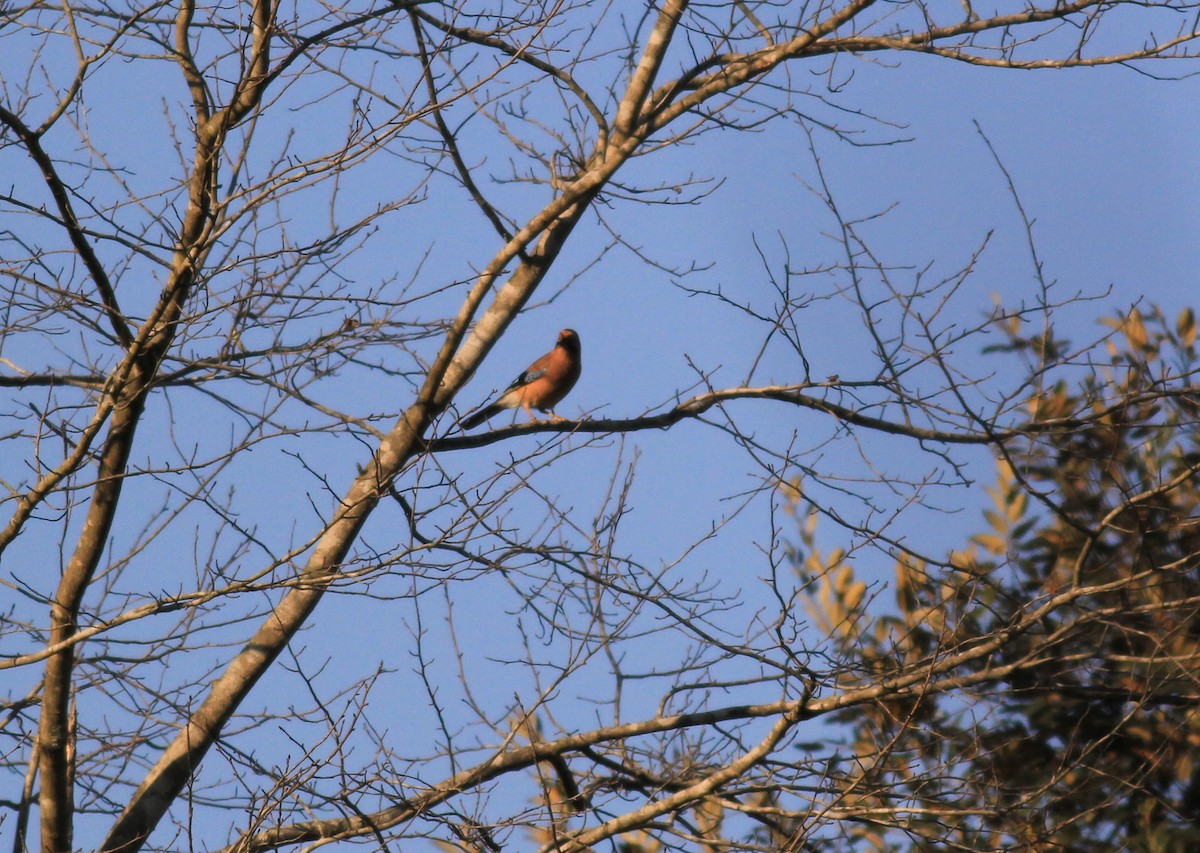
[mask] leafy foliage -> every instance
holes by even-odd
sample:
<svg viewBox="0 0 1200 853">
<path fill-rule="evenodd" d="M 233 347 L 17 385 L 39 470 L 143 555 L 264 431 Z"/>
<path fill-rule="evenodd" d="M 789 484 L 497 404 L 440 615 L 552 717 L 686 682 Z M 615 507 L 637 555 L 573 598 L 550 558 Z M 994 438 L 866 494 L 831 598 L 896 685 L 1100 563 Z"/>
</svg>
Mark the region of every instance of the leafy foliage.
<svg viewBox="0 0 1200 853">
<path fill-rule="evenodd" d="M 876 677 L 906 671 L 1003 637 L 990 656 L 970 658 L 950 685 L 839 712 L 837 719 L 851 726 L 861 769 L 840 783 L 854 798 L 870 797 L 922 849 L 1026 849 L 1184 851 L 1200 846 L 1200 438 L 1196 432 L 1200 398 L 1181 380 L 1196 371 L 1194 313 L 1189 308 L 1171 325 L 1156 311 L 1113 320 L 1109 364 L 1091 367 L 1078 388 L 1062 382 L 1029 397 L 1028 410 L 1046 429 L 1001 449 L 984 530 L 936 566 L 904 556 L 897 561 L 896 614 L 883 615 L 867 627 L 849 629 L 863 592 L 847 564 L 828 570 L 810 608 L 843 653 Z M 1009 335 L 1008 351 L 1024 355 L 1040 343 Z M 1077 421 L 1078 429 L 1048 429 Z M 879 839 L 873 849 L 894 849 Z"/>
</svg>

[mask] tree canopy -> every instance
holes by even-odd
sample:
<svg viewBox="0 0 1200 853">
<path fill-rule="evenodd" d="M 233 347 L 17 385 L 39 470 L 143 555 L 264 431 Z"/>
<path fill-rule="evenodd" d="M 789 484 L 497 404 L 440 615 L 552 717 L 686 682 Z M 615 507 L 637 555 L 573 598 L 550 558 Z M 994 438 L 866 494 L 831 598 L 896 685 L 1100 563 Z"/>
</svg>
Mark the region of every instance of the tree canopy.
<svg viewBox="0 0 1200 853">
<path fill-rule="evenodd" d="M 953 660 L 944 677 L 837 715 L 852 728 L 856 765 L 839 782 L 875 825 L 859 833 L 878 840 L 882 827 L 902 827 L 921 849 L 1069 849 L 1192 850 L 1197 844 L 1200 771 L 1195 765 L 1200 587 L 1196 571 L 1197 475 L 1200 459 L 1194 427 L 1199 400 L 1187 385 L 1162 380 L 1195 372 L 1195 314 L 1187 308 L 1174 323 L 1137 311 L 1113 322 L 1120 335 L 1106 344 L 1111 360 L 1090 370 L 1075 387 L 1059 381 L 1028 403 L 1030 423 L 1074 423 L 1072 428 L 1034 432 L 1002 447 L 984 530 L 934 564 L 901 556 L 896 565 L 895 612 L 870 621 L 860 608 L 866 587 L 842 559 L 807 559 L 800 569 L 815 589 L 808 607 L 835 641 L 838 659 L 876 679 L 897 679 Z M 1066 353 L 1071 345 L 1055 336 L 1031 342 L 1012 330 L 1007 348 L 1040 357 L 1046 346 Z"/>
</svg>

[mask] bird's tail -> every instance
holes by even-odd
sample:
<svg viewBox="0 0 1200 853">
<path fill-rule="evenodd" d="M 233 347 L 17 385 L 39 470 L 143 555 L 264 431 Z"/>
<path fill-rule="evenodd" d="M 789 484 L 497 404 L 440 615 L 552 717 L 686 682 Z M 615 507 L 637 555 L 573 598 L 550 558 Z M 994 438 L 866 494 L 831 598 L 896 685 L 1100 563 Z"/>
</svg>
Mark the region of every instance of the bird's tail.
<svg viewBox="0 0 1200 853">
<path fill-rule="evenodd" d="M 499 405 L 493 404 L 478 411 L 466 418 L 460 422 L 462 429 L 467 430 L 471 429 L 477 426 L 501 411 L 504 407 Z"/>
</svg>

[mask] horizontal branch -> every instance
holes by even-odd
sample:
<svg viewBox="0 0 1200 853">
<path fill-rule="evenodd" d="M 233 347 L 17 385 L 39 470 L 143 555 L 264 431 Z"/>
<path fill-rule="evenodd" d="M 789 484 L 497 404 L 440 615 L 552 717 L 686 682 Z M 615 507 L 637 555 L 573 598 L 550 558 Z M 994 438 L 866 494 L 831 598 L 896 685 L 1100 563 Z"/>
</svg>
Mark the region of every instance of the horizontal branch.
<svg viewBox="0 0 1200 853">
<path fill-rule="evenodd" d="M 698 417 L 713 407 L 730 401 L 749 399 L 772 400 L 832 415 L 843 423 L 893 435 L 948 444 L 1001 445 L 1021 437 L 1065 431 L 1073 431 L 1103 420 L 1106 416 L 1150 399 L 1159 399 L 1186 392 L 1160 392 L 1132 396 L 1092 413 L 1087 417 L 1070 417 L 1028 421 L 1015 426 L 956 431 L 926 428 L 867 415 L 861 409 L 838 404 L 804 392 L 808 389 L 820 389 L 875 386 L 879 383 L 824 382 L 752 387 L 740 387 L 711 391 L 693 397 L 664 412 L 628 418 L 549 421 L 530 421 L 477 434 L 435 438 L 425 443 L 424 452 L 445 452 L 486 446 L 510 437 L 531 433 L 554 432 L 589 434 L 625 433 L 668 428 L 684 420 Z"/>
<path fill-rule="evenodd" d="M 16 388 L 35 387 L 50 387 L 70 386 L 101 390 L 108 378 L 99 374 L 76 374 L 38 373 L 29 372 L 16 376 L 0 376 L 0 387 L 12 387 Z M 13 366 L 11 362 L 6 359 L 0 359 L 0 363 L 7 364 Z"/>
</svg>

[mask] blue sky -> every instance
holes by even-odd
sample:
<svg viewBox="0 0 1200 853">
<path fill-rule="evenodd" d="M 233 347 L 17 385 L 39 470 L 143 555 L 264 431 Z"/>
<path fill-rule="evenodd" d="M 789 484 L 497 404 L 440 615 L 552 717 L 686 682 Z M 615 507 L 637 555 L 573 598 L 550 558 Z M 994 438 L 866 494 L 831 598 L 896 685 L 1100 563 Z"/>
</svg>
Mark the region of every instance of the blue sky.
<svg viewBox="0 0 1200 853">
<path fill-rule="evenodd" d="M 1060 295 L 1112 293 L 1062 313 L 1063 330 L 1078 341 L 1101 333 L 1096 321 L 1142 299 L 1173 312 L 1194 301 L 1200 207 L 1195 142 L 1200 136 L 1200 81 L 1156 81 L 1125 68 L 1003 73 L 910 55 L 891 68 L 847 58 L 845 102 L 890 124 L 846 117 L 875 146 L 854 148 L 818 130 L 811 137 L 836 200 L 847 219 L 889 211 L 860 229 L 902 283 L 924 268 L 933 280 L 959 269 L 991 233 L 987 248 L 947 310 L 947 322 L 973 324 L 990 309 L 994 295 L 1010 306 L 1038 294 L 1024 230 L 1006 181 L 976 126 L 990 139 L 1034 225 L 1037 250 Z M 834 222 L 808 187 L 818 182 L 807 135 L 795 121 L 780 119 L 751 134 L 715 133 L 630 165 L 631 174 L 673 182 L 700 175 L 725 181 L 698 205 L 614 205 L 601 209 L 605 222 L 662 267 L 699 270 L 685 277 L 648 265 L 621 246 L 599 255 L 610 238 L 593 215 L 586 218 L 542 289 L 546 299 L 519 319 L 457 402 L 461 410 L 475 407 L 552 344 L 559 328 L 574 327 L 583 337 L 585 375 L 559 412 L 624 418 L 664 404 L 697 384 L 696 365 L 719 387 L 741 384 L 757 354 L 760 327 L 733 309 L 682 289 L 715 290 L 765 311 L 775 298 L 765 282 L 785 264 L 816 268 L 838 259 Z M 584 521 L 601 511 L 612 476 L 634 463 L 636 474 L 616 550 L 651 569 L 714 578 L 725 590 L 737 590 L 745 606 L 717 618 L 736 632 L 763 597 L 764 551 L 772 531 L 766 494 L 743 498 L 763 482 L 764 472 L 717 429 L 685 423 L 669 431 L 601 440 L 567 439 L 577 449 L 534 477 L 537 489 L 564 502 Z M 413 674 L 412 605 L 339 594 L 328 597 L 297 644 L 315 668 L 327 657 L 338 677 L 390 667 L 374 694 L 377 705 L 396 708 L 396 749 L 425 748 L 433 718 Z M 278 448 L 234 464 L 239 498 L 276 545 L 305 539 L 366 458 L 369 448 L 343 435 Z M 495 250 L 495 238 L 453 198 L 439 195 L 386 220 L 379 240 L 339 272 L 359 288 L 395 276 L 436 283 L 464 279 Z M 508 667 L 488 660 L 517 652 L 518 601 L 503 578 L 492 575 L 454 588 L 454 616 L 467 663 L 497 707 L 530 685 L 507 680 Z M 798 318 L 813 378 L 871 379 L 876 369 L 856 307 L 839 297 L 817 299 Z M 980 490 L 946 488 L 934 497 L 950 515 L 917 508 L 899 526 L 916 545 L 934 551 L 957 546 L 979 527 Z M 827 417 L 764 403 L 735 403 L 729 410 L 765 440 L 816 447 L 833 431 Z M 412 399 L 406 380 L 350 377 L 321 386 L 322 399 L 361 417 L 392 416 Z M 172 437 L 191 440 L 190 427 L 214 411 L 180 391 L 155 401 L 155 427 L 140 437 L 135 457 L 148 459 Z M 185 537 L 165 539 L 130 576 L 154 589 L 187 588 L 193 544 Z M 544 437 L 524 437 L 441 460 L 448 470 L 470 481 L 537 447 Z M 433 671 L 449 686 L 459 669 L 447 638 L 448 608 L 436 590 L 421 602 Z M 866 437 L 861 452 L 888 471 L 919 472 L 934 463 L 895 438 Z M 386 551 L 407 540 L 404 520 L 396 506 L 384 503 L 363 532 L 365 546 Z M 96 132 L 120 144 L 133 115 L 139 134 L 161 129 L 161 116 L 146 108 L 95 116 Z M 51 541 L 26 536 L 6 556 L 5 572 L 32 579 L 44 568 Z M 754 383 L 791 383 L 803 379 L 801 363 L 786 347 L 770 347 L 754 375 Z M 840 442 L 805 458 L 825 471 L 867 475 L 854 443 Z M 249 707 L 289 703 L 295 679 L 276 673 L 251 695 Z M 536 530 L 544 523 L 538 499 L 526 492 L 510 519 L 515 530 Z M 559 724 L 580 729 L 601 720 L 602 709 L 573 701 Z M 887 559 L 867 551 L 855 570 L 878 585 L 891 578 Z M 835 272 L 798 280 L 797 287 L 823 298 L 845 281 Z M 988 459 L 976 453 L 969 473 L 985 484 L 992 473 Z M 603 678 L 565 691 L 580 699 L 604 692 Z M 990 371 L 970 344 L 956 354 L 965 366 Z M 147 156 L 133 180 L 157 181 L 157 160 Z M 629 699 L 648 714 L 658 697 L 654 686 Z M 822 543 L 850 545 L 841 531 L 822 525 Z M 126 286 L 156 293 L 155 270 Z M 693 552 L 688 549 L 726 518 L 730 522 Z M 637 648 L 650 660 L 663 649 L 647 643 Z M 401 594 L 404 577 L 376 592 Z M 843 510 L 852 518 L 863 506 L 849 500 Z M 463 700 L 447 688 L 446 702 L 458 708 Z M 398 191 L 403 192 L 403 163 L 396 163 Z M 19 361 L 32 353 L 8 350 L 2 354 Z"/>
<path fill-rule="evenodd" d="M 1197 81 L 1161 82 L 1119 68 L 1069 72 L 999 72 L 913 57 L 895 69 L 861 68 L 847 100 L 904 127 L 875 131 L 876 138 L 911 137 L 913 141 L 888 147 L 852 148 L 818 132 L 815 138 L 828 180 L 848 217 L 895 209 L 865 229 L 879 255 L 900 266 L 946 274 L 964 264 L 990 230 L 995 232 L 976 270 L 959 291 L 950 310 L 962 322 L 977 322 L 997 296 L 1008 305 L 1037 295 L 1023 226 L 1002 174 L 975 126 L 979 122 L 1011 176 L 1034 226 L 1038 252 L 1059 294 L 1111 295 L 1063 312 L 1064 333 L 1078 341 L 1102 333 L 1096 320 L 1144 299 L 1174 312 L 1192 300 L 1191 271 L 1197 267 L 1198 182 L 1194 167 Z M 560 297 L 521 318 L 459 401 L 473 407 L 551 343 L 558 328 L 571 325 L 583 335 L 585 375 L 560 411 L 628 416 L 661 403 L 696 380 L 688 361 L 716 370 L 716 386 L 741 382 L 753 356 L 754 324 L 713 301 L 689 297 L 674 285 L 723 289 L 726 295 L 764 306 L 772 300 L 754 244 L 755 237 L 778 270 L 785 241 L 796 265 L 836 258 L 831 222 L 804 184 L 816 182 L 805 133 L 783 120 L 756 134 L 711 134 L 689 149 L 656 155 L 651 163 L 665 175 L 710 174 L 726 177 L 724 186 L 696 207 L 620 207 L 604 215 L 645 252 L 666 266 L 708 268 L 684 279 L 648 267 L 623 250 L 613 250 Z M 598 504 L 616 460 L 637 458 L 637 476 L 620 540 L 625 552 L 652 566 L 670 562 L 743 502 L 735 496 L 753 487 L 762 474 L 716 430 L 686 424 L 665 434 L 644 433 L 575 454 L 541 475 L 538 483 L 582 513 Z M 678 570 L 708 573 L 743 591 L 746 609 L 726 615 L 730 625 L 743 624 L 762 592 L 763 548 L 769 534 L 766 501 L 759 497 Z M 868 342 L 852 308 L 835 300 L 813 304 L 800 319 L 813 377 L 872 378 Z M 899 527 L 913 543 L 934 552 L 959 545 L 980 528 L 981 489 L 940 491 L 935 499 L 950 515 L 913 509 Z M 505 599 L 495 584 L 482 583 L 459 599 L 477 629 L 459 622 L 481 659 L 516 616 L 494 606 Z M 754 402 L 730 407 L 762 436 L 825 436 L 831 429 L 825 417 Z M 589 262 L 605 238 L 589 218 L 548 283 L 550 289 Z M 908 442 L 867 436 L 866 451 L 896 470 L 927 466 Z M 446 462 L 455 470 L 477 470 L 529 449 L 539 439 L 523 438 Z M 756 377 L 761 382 L 795 382 L 801 366 L 789 352 L 774 350 Z M 855 567 L 865 580 L 887 582 L 893 568 L 885 558 L 868 550 Z M 824 451 L 822 468 L 862 472 L 851 447 Z M 400 520 L 384 506 L 365 535 L 369 540 Z M 992 477 L 991 462 L 977 453 L 970 472 L 982 486 Z M 823 524 L 819 538 L 829 546 L 851 544 L 843 533 Z M 958 353 L 964 364 L 988 370 L 969 346 Z M 580 705 L 581 723 L 598 711 Z M 331 605 L 358 612 L 359 602 Z"/>
<path fill-rule="evenodd" d="M 1194 165 L 1200 122 L 1190 105 L 1200 91 L 1197 81 L 1155 81 L 1124 68 L 1034 72 L 984 70 L 920 57 L 906 57 L 899 68 L 860 67 L 846 100 L 902 127 L 871 130 L 876 140 L 911 137 L 912 141 L 885 147 L 853 148 L 818 132 L 813 138 L 828 181 L 847 218 L 895 208 L 863 230 L 880 256 L 899 266 L 945 275 L 959 268 L 993 231 L 976 270 L 956 294 L 948 312 L 961 323 L 979 322 L 996 297 L 1009 306 L 1037 297 L 1026 233 L 1005 178 L 976 127 L 984 131 L 1014 182 L 1033 229 L 1038 253 L 1058 295 L 1109 295 L 1060 312 L 1060 332 L 1078 343 L 1103 333 L 1097 321 L 1140 301 L 1162 305 L 1170 316 L 1194 300 L 1193 273 L 1200 261 L 1195 235 L 1200 219 L 1200 183 Z M 797 125 L 779 121 L 757 134 L 715 134 L 686 150 L 658 154 L 653 165 L 667 175 L 712 174 L 726 176 L 726 184 L 697 207 L 632 207 L 605 214 L 664 266 L 686 267 L 694 261 L 708 269 L 682 279 L 648 267 L 620 249 L 612 252 L 561 297 L 522 318 L 460 399 L 472 406 L 547 346 L 560 326 L 581 330 L 586 374 L 560 410 L 622 417 L 659 403 L 696 380 L 688 362 L 716 369 L 715 385 L 740 383 L 754 354 L 752 323 L 710 300 L 690 298 L 673 285 L 722 289 L 726 295 L 764 306 L 771 301 L 755 238 L 778 272 L 787 246 L 794 266 L 836 258 L 831 222 L 805 185 L 817 182 L 805 134 Z M 588 452 L 547 476 L 547 487 L 581 508 L 603 490 L 614 458 L 639 452 L 631 513 L 624 522 L 625 548 L 649 564 L 672 561 L 716 520 L 732 514 L 761 473 L 716 430 L 687 424 L 666 434 L 648 433 L 613 442 L 608 452 Z M 870 344 L 852 307 L 835 300 L 816 303 L 801 315 L 800 325 L 813 377 L 872 378 Z M 743 590 L 748 609 L 762 592 L 762 548 L 770 536 L 765 501 L 759 498 L 688 559 L 686 571 L 706 571 Z M 933 500 L 950 515 L 916 508 L 896 528 L 914 545 L 940 554 L 981 529 L 982 490 L 978 488 L 934 491 Z M 763 437 L 797 434 L 800 446 L 832 431 L 823 415 L 746 402 L 730 407 Z M 865 451 L 891 470 L 919 470 L 932 464 L 905 441 L 866 435 Z M 774 350 L 756 376 L 758 383 L 796 381 L 801 365 L 786 351 Z M 893 567 L 883 555 L 866 550 L 855 563 L 859 576 L 878 584 L 891 580 Z M 846 443 L 822 452 L 821 468 L 863 473 L 854 448 Z M 990 482 L 993 466 L 984 454 L 966 454 L 979 487 Z M 552 284 L 592 257 L 575 247 L 556 271 Z M 818 538 L 828 547 L 851 545 L 852 538 L 823 522 Z M 984 341 L 958 350 L 962 365 L 990 372 L 978 353 Z M 513 449 L 502 445 L 477 454 L 464 468 L 503 458 Z M 604 242 L 590 223 L 576 237 L 589 248 Z M 482 633 L 492 637 L 511 616 L 494 614 Z M 727 615 L 732 625 L 748 617 L 744 611 Z M 820 293 L 821 277 L 807 286 Z"/>
</svg>

